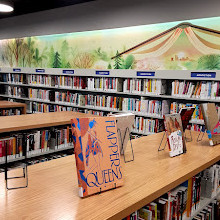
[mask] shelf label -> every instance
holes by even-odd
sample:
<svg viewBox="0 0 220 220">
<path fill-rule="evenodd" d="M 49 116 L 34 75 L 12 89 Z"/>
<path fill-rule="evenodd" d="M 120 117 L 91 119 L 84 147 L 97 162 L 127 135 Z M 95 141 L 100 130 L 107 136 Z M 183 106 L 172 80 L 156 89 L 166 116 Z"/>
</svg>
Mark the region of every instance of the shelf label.
<svg viewBox="0 0 220 220">
<path fill-rule="evenodd" d="M 96 71 L 96 75 L 110 75 L 110 71 Z"/>
<path fill-rule="evenodd" d="M 34 71 L 41 73 L 45 73 L 45 69 L 37 69 Z"/>
<path fill-rule="evenodd" d="M 200 78 L 198 77 L 207 78 L 216 78 L 216 72 L 191 72 L 191 77 L 197 77 Z"/>
<path fill-rule="evenodd" d="M 65 74 L 74 74 L 74 70 L 63 70 L 62 72 Z"/>
<path fill-rule="evenodd" d="M 137 71 L 137 76 L 155 76 L 155 72 L 151 72 L 141 71 Z"/>
<path fill-rule="evenodd" d="M 21 72 L 21 69 L 19 68 L 13 68 L 13 72 Z"/>
</svg>

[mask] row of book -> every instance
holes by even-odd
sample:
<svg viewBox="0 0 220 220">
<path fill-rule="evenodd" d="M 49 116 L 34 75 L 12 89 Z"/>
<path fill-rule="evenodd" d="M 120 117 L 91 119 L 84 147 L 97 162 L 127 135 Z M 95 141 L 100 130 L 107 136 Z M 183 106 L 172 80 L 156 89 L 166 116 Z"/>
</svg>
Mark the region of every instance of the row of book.
<svg viewBox="0 0 220 220">
<path fill-rule="evenodd" d="M 172 94 L 173 96 L 193 98 L 208 99 L 220 99 L 220 93 L 219 82 L 211 81 L 202 81 L 198 82 L 182 81 L 176 80 L 172 82 Z"/>
<path fill-rule="evenodd" d="M 24 82 L 24 75 L 22 74 L 15 74 L 17 73 L 13 74 L 9 73 L 7 74 L 1 74 L 0 78 L 2 82 L 5 82 L 17 84 L 23 84 Z"/>
<path fill-rule="evenodd" d="M 157 133 L 158 132 L 162 130 L 162 125 L 161 121 L 160 121 L 157 119 L 147 119 L 143 117 L 136 117 L 134 122 L 133 131 L 135 132 L 139 132 L 145 134 Z"/>
<path fill-rule="evenodd" d="M 24 155 L 25 151 L 27 152 L 27 156 L 32 155 L 40 154 L 51 150 L 62 149 L 67 147 L 72 146 L 72 139 L 71 135 L 70 128 L 68 125 L 67 127 L 61 128 L 55 128 L 48 130 L 34 131 L 26 135 L 27 141 L 26 146 L 22 146 L 24 145 L 24 138 L 22 134 L 18 134 L 13 137 L 3 138 L 0 139 L 0 162 L 5 162 L 6 152 L 7 150 L 7 156 L 8 160 L 14 159 L 20 157 Z"/>
<path fill-rule="evenodd" d="M 196 215 L 192 220 L 216 220 L 220 219 L 220 201 L 216 199 L 213 200 L 213 201 L 201 210 L 201 212 Z"/>
<path fill-rule="evenodd" d="M 205 125 L 201 125 L 193 123 L 190 125 L 189 124 L 187 128 L 190 130 L 195 131 L 200 131 L 198 132 L 202 131 L 200 132 L 205 132 Z"/>
<path fill-rule="evenodd" d="M 160 101 L 158 100 L 148 100 L 143 98 L 139 99 L 131 98 L 123 98 L 122 105 L 122 110 L 126 112 L 126 111 L 137 112 L 151 116 L 156 116 L 161 117 L 165 114 L 167 114 L 169 113 L 169 109 L 167 108 L 168 104 L 167 100 Z"/>
<path fill-rule="evenodd" d="M 166 92 L 166 81 L 159 79 L 145 79 L 127 78 L 129 79 L 125 79 L 123 85 L 123 92 L 131 93 L 144 94 L 153 94 L 158 95 L 167 93 Z"/>
<path fill-rule="evenodd" d="M 6 89 L 6 94 L 10 96 L 23 97 L 24 95 L 24 88 L 15 86 L 7 86 Z"/>
<path fill-rule="evenodd" d="M 37 99 L 46 101 L 50 101 L 50 90 L 38 89 L 28 88 L 28 97 L 31 99 Z"/>
<path fill-rule="evenodd" d="M 52 84 L 52 77 L 49 75 L 28 75 L 27 78 L 27 84 L 34 85 L 38 85 L 51 86 Z"/>
<path fill-rule="evenodd" d="M 108 77 L 99 77 L 95 78 L 93 77 L 89 77 L 87 82 L 87 86 L 88 90 L 109 91 L 121 92 L 122 90 L 122 83 L 123 79 L 122 78 Z"/>
<path fill-rule="evenodd" d="M 187 181 L 162 196 L 154 201 L 146 205 L 126 218 L 124 219 L 155 220 L 166 220 L 191 219 L 201 219 L 208 220 L 206 219 L 216 220 L 220 218 L 219 207 L 219 203 L 215 200 L 210 204 L 206 207 L 201 207 L 201 200 L 205 199 L 210 201 L 218 195 L 220 191 L 220 166 L 217 164 L 214 165 L 195 176 L 194 176 Z M 196 216 L 197 211 L 202 208 L 202 210 L 206 210 L 205 213 L 203 211 Z M 205 216 L 210 218 L 203 218 Z M 202 218 L 200 218 L 201 214 Z"/>
<path fill-rule="evenodd" d="M 87 87 L 87 81 L 86 77 L 74 76 L 75 77 L 69 76 L 55 76 L 55 80 L 54 83 L 55 87 L 60 87 L 78 89 L 86 89 Z M 53 86 L 53 85 L 54 84 L 50 85 Z"/>
<path fill-rule="evenodd" d="M 19 109 L 0 109 L 0 116 L 8 116 L 17 115 L 21 115 L 21 110 Z"/>
<path fill-rule="evenodd" d="M 179 113 L 181 109 L 181 108 L 188 107 L 195 107 L 195 111 L 194 111 L 192 116 L 192 120 L 197 121 L 201 121 L 205 120 L 203 118 L 201 107 L 199 104 L 193 104 L 189 103 L 183 104 L 185 103 L 172 102 L 170 105 L 170 112 L 171 114 L 175 113 Z"/>
</svg>

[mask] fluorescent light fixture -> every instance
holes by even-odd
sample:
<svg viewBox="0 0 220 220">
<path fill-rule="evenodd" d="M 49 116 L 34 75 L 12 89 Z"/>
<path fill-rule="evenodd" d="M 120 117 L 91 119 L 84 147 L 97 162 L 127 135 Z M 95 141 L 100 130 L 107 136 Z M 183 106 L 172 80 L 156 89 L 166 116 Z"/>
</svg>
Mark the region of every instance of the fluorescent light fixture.
<svg viewBox="0 0 220 220">
<path fill-rule="evenodd" d="M 1 3 L 1 0 L 0 2 L 0 12 L 12 12 L 14 9 L 12 6 L 6 3 Z"/>
</svg>

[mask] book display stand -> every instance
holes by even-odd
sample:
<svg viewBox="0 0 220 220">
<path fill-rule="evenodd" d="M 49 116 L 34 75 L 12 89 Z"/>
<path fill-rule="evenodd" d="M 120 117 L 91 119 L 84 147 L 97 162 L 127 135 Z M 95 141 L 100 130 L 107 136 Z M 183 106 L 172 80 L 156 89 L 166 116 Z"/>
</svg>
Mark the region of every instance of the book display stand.
<svg viewBox="0 0 220 220">
<path fill-rule="evenodd" d="M 200 131 L 197 138 L 197 142 L 203 141 L 201 140 L 203 139 L 205 132 L 206 134 L 206 128 L 204 132 L 202 131 Z M 201 136 L 201 134 L 202 134 L 202 135 Z"/>
<path fill-rule="evenodd" d="M 127 127 L 125 130 L 124 136 L 122 138 L 121 131 L 120 129 L 117 129 L 119 135 L 120 141 L 121 139 L 122 148 L 122 152 L 124 159 L 125 163 L 129 162 L 134 161 L 134 155 L 132 143 L 131 138 L 131 133 L 129 128 Z M 126 160 L 125 151 L 126 146 L 125 145 L 125 140 L 127 134 L 129 137 L 130 145 L 131 147 L 132 159 L 128 160 Z"/>
<path fill-rule="evenodd" d="M 5 168 L 4 172 L 5 174 L 6 188 L 9 190 L 15 189 L 24 188 L 28 187 L 28 177 L 27 160 L 27 150 L 26 152 L 27 138 L 28 138 L 26 133 L 23 133 L 22 136 L 22 150 L 24 158 L 23 166 L 25 166 L 21 169 L 23 169 L 23 175 L 21 176 L 8 177 L 8 159 L 6 155 L 5 160 Z M 26 179 L 26 185 L 17 187 L 9 187 L 8 181 L 14 179 L 20 179 L 18 178 L 22 178 Z M 6 141 L 6 148 L 5 146 L 6 154 L 7 156 L 8 154 L 8 145 Z"/>
<path fill-rule="evenodd" d="M 163 132 L 163 135 L 158 148 L 158 151 L 161 151 L 165 150 L 166 144 L 167 146 L 167 140 L 165 143 L 163 148 L 161 150 L 162 143 L 166 134 L 167 133 Z"/>
</svg>

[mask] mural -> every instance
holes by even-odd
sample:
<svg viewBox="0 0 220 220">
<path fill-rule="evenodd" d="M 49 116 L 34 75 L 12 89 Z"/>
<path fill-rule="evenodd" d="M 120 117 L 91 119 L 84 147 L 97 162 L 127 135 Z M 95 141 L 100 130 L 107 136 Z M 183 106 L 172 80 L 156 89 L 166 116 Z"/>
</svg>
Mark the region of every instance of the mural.
<svg viewBox="0 0 220 220">
<path fill-rule="evenodd" d="M 30 37 L 16 39 L 0 40 L 0 66 L 11 67 L 37 67 L 54 68 L 117 69 L 157 70 L 211 70 L 220 69 L 220 17 L 190 20 L 180 22 L 173 22 L 113 29 L 102 30 L 53 35 Z"/>
</svg>

